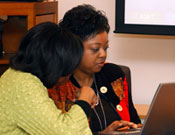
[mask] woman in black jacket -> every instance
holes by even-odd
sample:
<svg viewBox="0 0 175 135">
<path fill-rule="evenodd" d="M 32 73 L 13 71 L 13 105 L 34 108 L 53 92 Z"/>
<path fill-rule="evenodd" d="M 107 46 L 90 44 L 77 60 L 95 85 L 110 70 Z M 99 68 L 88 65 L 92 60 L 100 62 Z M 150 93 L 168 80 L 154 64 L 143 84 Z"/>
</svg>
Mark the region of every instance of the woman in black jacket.
<svg viewBox="0 0 175 135">
<path fill-rule="evenodd" d="M 126 121 L 136 123 L 139 127 L 141 122 L 134 107 L 130 93 L 128 93 L 128 87 L 126 77 L 122 71 L 119 66 L 111 63 L 105 63 L 107 55 L 107 50 L 109 46 L 108 41 L 108 33 L 110 29 L 107 18 L 102 12 L 97 10 L 90 5 L 80 5 L 70 10 L 64 15 L 63 20 L 58 24 L 62 27 L 66 29 L 79 36 L 83 42 L 84 48 L 84 53 L 81 61 L 79 66 L 75 70 L 69 80 L 65 85 L 61 86 L 56 85 L 54 89 L 49 90 L 49 96 L 54 100 L 56 105 L 63 110 L 63 113 L 69 110 L 71 106 L 74 102 L 79 93 L 79 89 L 83 86 L 88 86 L 92 88 L 96 92 L 98 99 L 97 105 L 90 114 L 89 120 L 91 129 L 94 132 L 105 130 L 113 130 L 120 126 L 116 125 L 119 121 L 127 123 Z"/>
</svg>

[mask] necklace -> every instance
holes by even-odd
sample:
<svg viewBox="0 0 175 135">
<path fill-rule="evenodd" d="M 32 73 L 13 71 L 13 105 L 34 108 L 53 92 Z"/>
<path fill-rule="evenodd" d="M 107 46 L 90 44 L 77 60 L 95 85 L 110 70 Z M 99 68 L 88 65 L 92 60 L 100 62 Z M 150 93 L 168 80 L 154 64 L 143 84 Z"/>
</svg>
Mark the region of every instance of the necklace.
<svg viewBox="0 0 175 135">
<path fill-rule="evenodd" d="M 106 129 L 107 126 L 106 117 L 103 106 L 99 93 L 97 86 L 96 80 L 94 75 L 93 77 L 94 83 L 97 94 L 97 100 L 98 98 L 96 106 L 97 105 L 99 104 L 102 111 L 104 120 L 104 125 Z M 99 116 L 94 106 L 93 110 L 95 113 L 99 121 L 101 130 L 103 130 L 102 121 Z"/>
</svg>

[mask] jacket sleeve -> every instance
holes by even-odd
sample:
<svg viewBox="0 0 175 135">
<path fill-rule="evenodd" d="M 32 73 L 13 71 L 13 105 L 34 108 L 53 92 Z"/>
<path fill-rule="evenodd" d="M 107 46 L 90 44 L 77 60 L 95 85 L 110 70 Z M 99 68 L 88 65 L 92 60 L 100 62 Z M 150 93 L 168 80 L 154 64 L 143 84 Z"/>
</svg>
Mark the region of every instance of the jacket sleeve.
<svg viewBox="0 0 175 135">
<path fill-rule="evenodd" d="M 39 79 L 38 80 L 32 81 L 26 81 L 28 82 L 22 81 L 17 85 L 15 89 L 16 89 L 15 93 L 13 97 L 13 101 L 10 108 L 12 109 L 12 118 L 14 121 L 14 123 L 18 125 L 21 129 L 26 130 L 28 134 L 33 135 L 84 135 L 88 135 L 92 134 L 89 128 L 88 121 L 86 115 L 82 109 L 79 105 L 73 105 L 69 112 L 62 114 L 61 110 L 57 109 L 57 108 L 54 103 L 48 96 L 47 90 L 42 84 Z"/>
</svg>

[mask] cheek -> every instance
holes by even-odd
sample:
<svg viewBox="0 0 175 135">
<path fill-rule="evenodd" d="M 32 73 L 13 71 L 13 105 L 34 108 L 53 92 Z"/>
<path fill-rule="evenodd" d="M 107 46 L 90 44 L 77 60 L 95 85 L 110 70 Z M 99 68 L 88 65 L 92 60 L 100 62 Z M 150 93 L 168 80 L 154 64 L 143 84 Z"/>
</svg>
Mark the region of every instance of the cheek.
<svg viewBox="0 0 175 135">
<path fill-rule="evenodd" d="M 80 62 L 80 67 L 82 70 L 86 70 L 88 72 L 99 72 L 101 68 L 99 70 L 99 68 L 97 64 L 97 57 L 95 56 L 90 56 L 88 57 L 83 57 L 81 63 Z"/>
<path fill-rule="evenodd" d="M 96 57 L 93 55 L 88 55 L 90 54 L 86 55 L 88 54 L 84 54 L 82 58 L 81 63 L 82 65 L 91 66 L 95 63 Z"/>
<path fill-rule="evenodd" d="M 82 61 L 86 61 L 90 62 L 95 61 L 98 57 L 98 53 L 94 53 L 90 50 L 86 50 L 83 55 L 82 60 Z"/>
</svg>

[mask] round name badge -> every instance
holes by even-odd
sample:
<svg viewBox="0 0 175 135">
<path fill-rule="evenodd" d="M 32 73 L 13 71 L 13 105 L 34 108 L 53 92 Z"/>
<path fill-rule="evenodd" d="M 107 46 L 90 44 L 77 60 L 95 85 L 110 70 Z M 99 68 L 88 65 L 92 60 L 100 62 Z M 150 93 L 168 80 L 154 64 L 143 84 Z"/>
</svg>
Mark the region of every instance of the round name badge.
<svg viewBox="0 0 175 135">
<path fill-rule="evenodd" d="M 122 111 L 123 109 L 121 105 L 117 105 L 116 107 L 118 111 Z"/>
<path fill-rule="evenodd" d="M 106 93 L 108 91 L 106 87 L 104 86 L 103 85 L 100 89 L 101 93 Z"/>
</svg>

